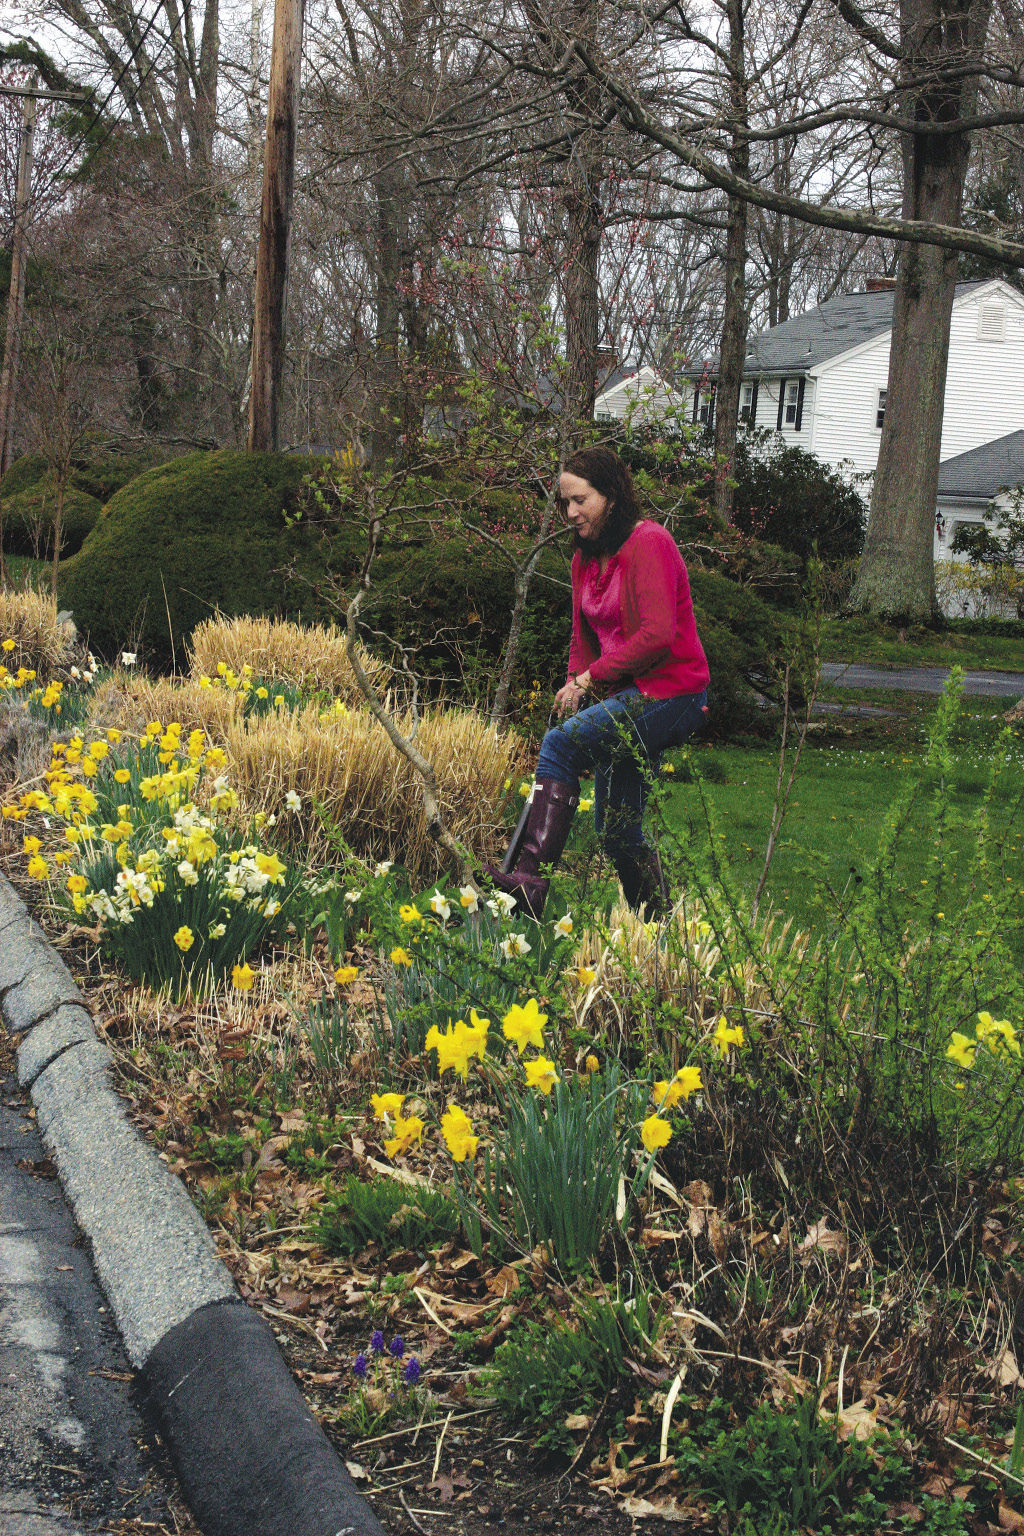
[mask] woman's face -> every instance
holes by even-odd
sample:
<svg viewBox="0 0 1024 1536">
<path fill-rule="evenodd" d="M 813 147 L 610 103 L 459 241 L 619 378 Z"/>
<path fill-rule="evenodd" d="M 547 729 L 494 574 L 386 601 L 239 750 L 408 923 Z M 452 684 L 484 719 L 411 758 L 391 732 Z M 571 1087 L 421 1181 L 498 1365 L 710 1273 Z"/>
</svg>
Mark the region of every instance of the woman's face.
<svg viewBox="0 0 1024 1536">
<path fill-rule="evenodd" d="M 566 505 L 567 520 L 579 539 L 587 541 L 595 539 L 606 521 L 609 509 L 609 499 L 596 490 L 586 479 L 568 472 L 563 472 L 560 478 L 560 494 Z"/>
</svg>

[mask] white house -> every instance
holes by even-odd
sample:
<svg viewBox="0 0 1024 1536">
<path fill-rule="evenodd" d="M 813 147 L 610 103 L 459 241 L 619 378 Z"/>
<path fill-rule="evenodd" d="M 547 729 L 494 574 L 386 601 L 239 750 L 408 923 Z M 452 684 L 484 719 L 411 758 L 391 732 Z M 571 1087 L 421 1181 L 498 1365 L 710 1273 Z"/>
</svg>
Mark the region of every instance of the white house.
<svg viewBox="0 0 1024 1536">
<path fill-rule="evenodd" d="M 953 558 L 952 545 L 958 526 L 964 523 L 982 523 L 991 505 L 1001 512 L 1011 510 L 1013 492 L 1024 484 L 1024 428 L 946 460 L 940 464 L 937 503 L 936 533 L 938 558 Z"/>
<path fill-rule="evenodd" d="M 594 416 L 597 421 L 622 421 L 628 416 L 631 421 L 639 423 L 663 419 L 673 412 L 685 413 L 690 393 L 689 388 L 682 392 L 674 388 L 659 371 L 649 365 L 638 368 L 616 368 L 602 383 L 594 404 Z"/>
<path fill-rule="evenodd" d="M 787 443 L 806 449 L 828 463 L 870 475 L 876 467 L 885 409 L 894 293 L 890 285 L 869 284 L 868 291 L 837 298 L 751 338 L 744 369 L 740 407 L 741 421 L 777 430 Z M 1024 294 L 999 278 L 957 284 L 952 314 L 944 415 L 940 460 L 952 460 L 1024 430 Z M 711 420 L 717 358 L 686 370 L 689 385 L 688 412 L 692 422 Z M 939 502 L 935 554 L 941 558 L 947 553 L 952 533 L 940 539 L 941 523 L 953 510 Z M 981 517 L 981 507 L 962 505 L 961 514 Z M 994 462 L 989 454 L 982 462 L 991 470 Z M 947 494 L 957 494 L 952 480 Z"/>
</svg>

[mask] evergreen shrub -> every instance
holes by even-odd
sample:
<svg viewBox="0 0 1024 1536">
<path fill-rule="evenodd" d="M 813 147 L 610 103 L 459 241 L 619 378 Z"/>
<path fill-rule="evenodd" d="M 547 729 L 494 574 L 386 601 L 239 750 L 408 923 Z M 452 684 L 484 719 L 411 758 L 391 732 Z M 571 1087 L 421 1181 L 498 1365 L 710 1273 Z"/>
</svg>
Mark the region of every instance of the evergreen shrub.
<svg viewBox="0 0 1024 1536">
<path fill-rule="evenodd" d="M 52 476 L 48 472 L 33 484 L 10 496 L 4 494 L 0 503 L 4 549 L 10 553 L 38 558 L 52 558 L 54 522 L 57 495 Z M 97 522 L 101 511 L 101 501 L 70 483 L 66 488 L 62 513 L 61 548 L 65 557 L 76 553 Z"/>
<path fill-rule="evenodd" d="M 860 555 L 868 513 L 864 500 L 845 474 L 800 448 L 786 445 L 775 432 L 753 431 L 739 439 L 732 472 L 736 486 L 734 496 L 734 524 L 741 532 L 771 541 L 807 561 L 813 556 L 828 564 L 849 560 Z"/>
<path fill-rule="evenodd" d="M 221 450 L 187 455 L 146 471 L 113 495 L 81 550 L 61 567 L 61 599 L 94 647 L 110 655 L 130 640 L 157 661 L 169 659 L 200 621 L 214 613 L 319 617 L 323 609 L 316 588 L 324 572 L 324 558 L 314 531 L 288 519 L 307 495 L 305 481 L 317 462 L 305 456 Z"/>
</svg>

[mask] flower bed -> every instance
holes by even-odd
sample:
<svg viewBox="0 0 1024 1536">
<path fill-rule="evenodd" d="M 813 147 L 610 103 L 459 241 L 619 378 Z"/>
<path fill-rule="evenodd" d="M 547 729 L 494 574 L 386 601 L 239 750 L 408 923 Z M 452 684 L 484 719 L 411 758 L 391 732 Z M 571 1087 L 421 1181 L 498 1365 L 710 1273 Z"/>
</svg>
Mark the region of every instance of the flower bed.
<svg viewBox="0 0 1024 1536">
<path fill-rule="evenodd" d="M 273 1319 L 318 1413 L 363 1471 L 390 1528 L 428 1505 L 474 1531 L 521 1502 L 523 1530 L 546 1524 L 524 1490 L 539 1465 L 545 1488 L 573 1489 L 569 1524 L 625 1529 L 635 1517 L 744 1532 L 965 1532 L 1013 1507 L 1016 1357 L 1011 1304 L 1019 1239 L 1019 996 L 1007 957 L 1014 897 L 991 878 L 995 857 L 979 822 L 974 873 L 957 888 L 963 925 L 915 930 L 896 916 L 900 802 L 841 939 L 826 945 L 749 914 L 722 868 L 690 870 L 690 893 L 663 924 L 644 924 L 614 901 L 579 835 L 541 925 L 520 918 L 511 901 L 444 878 L 420 853 L 414 818 L 396 814 L 411 785 L 399 774 L 352 794 L 368 722 L 346 701 L 288 692 L 238 659 L 177 690 L 189 708 L 130 732 L 109 717 L 153 698 L 144 679 L 120 677 L 93 694 L 97 727 L 58 735 L 38 783 L 10 787 L 1 824 L 6 860 L 63 930 L 138 1123 L 189 1185 L 247 1299 Z M 447 802 L 478 830 L 516 773 L 513 749 L 470 717 L 421 728 L 421 750 L 473 759 Z M 939 790 L 955 716 L 951 705 L 937 723 L 930 762 L 939 855 L 945 809 Z M 229 700 L 219 724 L 198 715 L 205 693 Z M 498 1495 L 510 1448 L 513 1491 Z"/>
</svg>

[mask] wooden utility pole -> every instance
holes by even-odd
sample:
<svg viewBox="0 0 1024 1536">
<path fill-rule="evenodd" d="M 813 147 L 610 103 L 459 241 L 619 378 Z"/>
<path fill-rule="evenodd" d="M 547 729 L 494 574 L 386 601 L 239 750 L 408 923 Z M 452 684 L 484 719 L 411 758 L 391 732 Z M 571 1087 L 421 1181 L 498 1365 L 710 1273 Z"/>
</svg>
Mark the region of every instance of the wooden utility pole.
<svg viewBox="0 0 1024 1536">
<path fill-rule="evenodd" d="M 249 412 L 248 445 L 249 451 L 274 450 L 278 447 L 278 418 L 283 367 L 285 291 L 294 176 L 294 163 L 301 63 L 304 0 L 275 0 L 275 10 L 266 130 L 259 239 L 256 272 Z"/>
<path fill-rule="evenodd" d="M 11 441 L 25 295 L 27 259 L 27 231 L 33 156 L 33 146 L 37 107 L 35 94 L 25 93 L 23 99 L 23 124 L 20 147 L 15 208 L 10 286 L 8 299 L 3 363 L 0 369 L 0 477 L 7 471 L 11 457 Z"/>
</svg>

